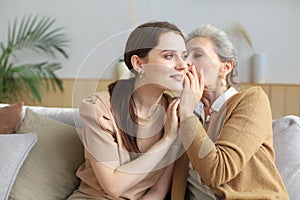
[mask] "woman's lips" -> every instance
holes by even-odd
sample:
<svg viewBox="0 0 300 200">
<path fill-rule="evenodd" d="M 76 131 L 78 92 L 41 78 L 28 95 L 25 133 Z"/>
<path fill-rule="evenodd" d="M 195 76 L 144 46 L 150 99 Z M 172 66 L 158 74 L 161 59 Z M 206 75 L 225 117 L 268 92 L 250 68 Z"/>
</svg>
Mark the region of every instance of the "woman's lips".
<svg viewBox="0 0 300 200">
<path fill-rule="evenodd" d="M 174 75 L 169 76 L 177 81 L 182 81 L 183 79 L 183 75 L 181 74 L 177 74 L 175 75 Z"/>
</svg>

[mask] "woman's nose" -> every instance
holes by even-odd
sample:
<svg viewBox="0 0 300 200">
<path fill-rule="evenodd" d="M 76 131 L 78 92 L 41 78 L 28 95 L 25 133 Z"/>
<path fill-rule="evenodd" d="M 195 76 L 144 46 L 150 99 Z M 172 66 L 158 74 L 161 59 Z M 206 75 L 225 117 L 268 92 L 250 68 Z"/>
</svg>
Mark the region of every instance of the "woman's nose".
<svg viewBox="0 0 300 200">
<path fill-rule="evenodd" d="M 179 58 L 176 59 L 176 69 L 179 70 L 185 70 L 189 67 L 188 66 L 187 60 L 184 59 L 179 57 Z"/>
<path fill-rule="evenodd" d="M 191 62 L 192 61 L 187 59 L 187 64 L 189 72 L 190 70 L 191 72 L 192 68 L 193 63 Z"/>
</svg>

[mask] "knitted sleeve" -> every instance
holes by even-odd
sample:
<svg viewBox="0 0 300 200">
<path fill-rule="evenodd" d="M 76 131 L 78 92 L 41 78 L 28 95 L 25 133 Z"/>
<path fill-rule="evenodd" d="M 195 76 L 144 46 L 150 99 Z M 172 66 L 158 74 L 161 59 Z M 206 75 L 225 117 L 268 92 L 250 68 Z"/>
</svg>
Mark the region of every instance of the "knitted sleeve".
<svg viewBox="0 0 300 200">
<path fill-rule="evenodd" d="M 197 117 L 191 117 L 182 122 L 180 126 L 180 132 L 182 135 L 182 141 L 187 151 L 189 158 L 205 183 L 211 186 L 219 186 L 233 179 L 243 168 L 247 163 L 256 153 L 267 138 L 272 137 L 272 118 L 270 106 L 268 98 L 261 88 L 257 87 L 246 90 L 247 91 L 238 95 L 232 99 L 227 109 L 225 122 L 219 137 L 215 144 L 209 138 Z"/>
</svg>

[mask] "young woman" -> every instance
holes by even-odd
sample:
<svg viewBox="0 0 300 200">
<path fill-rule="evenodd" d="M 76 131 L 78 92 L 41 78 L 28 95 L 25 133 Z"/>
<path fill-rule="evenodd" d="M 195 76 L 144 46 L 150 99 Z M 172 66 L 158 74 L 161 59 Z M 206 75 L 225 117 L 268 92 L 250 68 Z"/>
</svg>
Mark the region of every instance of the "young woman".
<svg viewBox="0 0 300 200">
<path fill-rule="evenodd" d="M 193 200 L 220 199 L 260 199 L 281 200 L 289 198 L 286 189 L 274 163 L 274 153 L 272 136 L 272 117 L 268 97 L 260 87 L 254 87 L 240 93 L 233 87 L 235 83 L 233 79 L 236 74 L 236 56 L 234 47 L 224 32 L 210 25 L 204 25 L 190 33 L 186 41 L 189 56 L 188 57 L 196 67 L 199 73 L 192 76 L 185 84 L 180 102 L 180 133 L 188 158 L 184 154 L 175 165 L 175 172 L 172 193 L 172 199 L 189 199 Z M 198 75 L 200 79 L 199 84 Z"/>
<path fill-rule="evenodd" d="M 68 200 L 81 199 L 157 199 L 164 199 L 170 188 L 173 170 L 173 163 L 178 157 L 178 150 L 180 150 L 180 143 L 176 144 L 178 121 L 176 109 L 179 103 L 178 99 L 172 100 L 164 91 L 181 91 L 183 87 L 183 81 L 188 70 L 186 61 L 187 53 L 184 38 L 180 30 L 174 25 L 167 22 L 151 22 L 140 25 L 130 34 L 125 47 L 124 60 L 129 69 L 135 73 L 135 78 L 117 81 L 109 86 L 109 91 L 97 93 L 90 97 L 83 100 L 80 109 L 80 114 L 84 121 L 83 138 L 86 159 L 84 163 L 78 170 L 77 175 L 81 180 L 80 188 L 70 196 Z"/>
</svg>

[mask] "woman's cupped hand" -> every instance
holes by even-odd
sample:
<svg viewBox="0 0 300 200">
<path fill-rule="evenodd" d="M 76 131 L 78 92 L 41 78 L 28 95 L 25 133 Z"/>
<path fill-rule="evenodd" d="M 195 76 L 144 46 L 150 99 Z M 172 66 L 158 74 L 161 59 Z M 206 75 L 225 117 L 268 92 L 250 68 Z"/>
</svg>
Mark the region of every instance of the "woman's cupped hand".
<svg viewBox="0 0 300 200">
<path fill-rule="evenodd" d="M 203 75 L 203 71 L 201 68 L 200 72 L 197 72 L 195 65 L 193 65 L 190 71 L 188 71 L 185 77 L 184 82 L 183 89 L 182 93 L 180 97 L 179 112 L 179 118 L 181 122 L 183 121 L 187 118 L 194 115 L 194 110 L 197 105 L 201 99 L 203 95 L 204 92 L 205 82 Z"/>
</svg>

